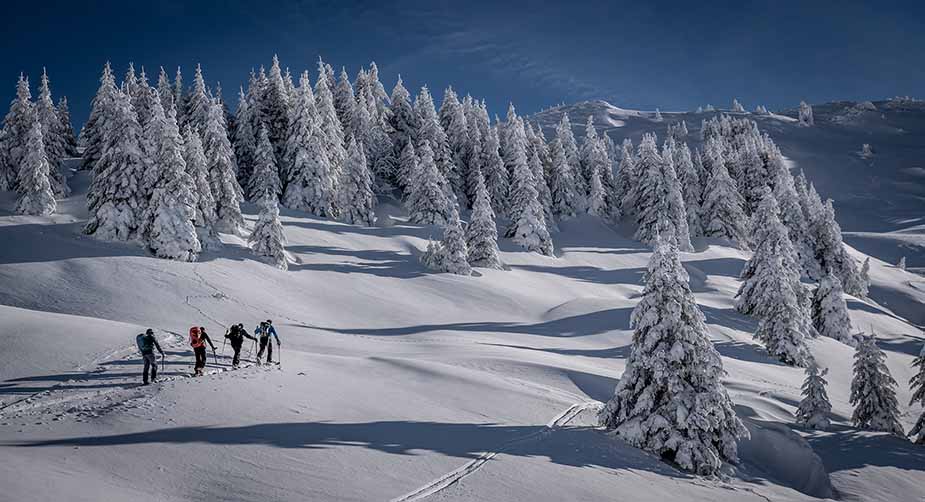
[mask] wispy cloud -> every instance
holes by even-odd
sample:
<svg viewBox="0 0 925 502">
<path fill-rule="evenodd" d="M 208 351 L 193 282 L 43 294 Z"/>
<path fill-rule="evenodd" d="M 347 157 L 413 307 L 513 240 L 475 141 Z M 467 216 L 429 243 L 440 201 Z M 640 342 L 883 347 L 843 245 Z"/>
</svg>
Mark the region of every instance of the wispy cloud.
<svg viewBox="0 0 925 502">
<path fill-rule="evenodd" d="M 407 68 L 426 60 L 451 60 L 458 63 L 461 67 L 499 80 L 516 82 L 520 86 L 530 87 L 553 94 L 561 95 L 563 99 L 584 99 L 609 97 L 606 86 L 593 78 L 576 74 L 568 61 L 561 61 L 535 47 L 536 33 L 531 33 L 528 27 L 517 28 L 506 22 L 468 18 L 455 10 L 447 10 L 443 4 L 415 10 L 404 19 L 415 42 L 416 49 L 391 62 L 386 69 L 398 69 Z"/>
</svg>

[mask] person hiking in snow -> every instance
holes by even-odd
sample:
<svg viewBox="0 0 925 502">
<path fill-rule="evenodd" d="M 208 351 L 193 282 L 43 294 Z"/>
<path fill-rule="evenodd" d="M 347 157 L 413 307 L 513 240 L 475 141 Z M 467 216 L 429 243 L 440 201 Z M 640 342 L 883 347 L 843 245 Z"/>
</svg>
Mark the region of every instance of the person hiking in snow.
<svg viewBox="0 0 925 502">
<path fill-rule="evenodd" d="M 164 353 L 154 335 L 154 330 L 149 328 L 145 333 L 136 335 L 136 343 L 143 358 L 144 363 L 143 376 L 143 385 L 149 385 L 149 369 L 150 371 L 150 382 L 156 382 L 157 370 L 157 361 L 154 352 L 155 347 L 163 358 Z"/>
<path fill-rule="evenodd" d="M 206 363 L 206 342 L 210 345 L 214 353 L 215 347 L 208 335 L 205 332 L 204 328 L 195 326 L 190 328 L 189 334 L 190 338 L 190 346 L 194 349 L 195 361 L 194 372 L 195 376 L 201 376 Z"/>
<path fill-rule="evenodd" d="M 245 338 L 257 341 L 257 339 L 246 332 L 243 324 L 231 325 L 233 326 L 226 332 L 225 337 L 230 343 L 234 352 L 232 366 L 236 368 L 239 366 L 240 358 L 240 354 Z"/>
<path fill-rule="evenodd" d="M 259 364 L 265 349 L 267 350 L 267 363 L 272 363 L 272 343 L 270 343 L 270 336 L 272 335 L 276 340 L 277 347 L 280 347 L 280 341 L 276 331 L 272 324 L 271 319 L 266 321 L 261 321 L 259 325 L 255 330 L 254 335 L 259 338 L 260 347 L 257 356 L 257 363 Z"/>
</svg>

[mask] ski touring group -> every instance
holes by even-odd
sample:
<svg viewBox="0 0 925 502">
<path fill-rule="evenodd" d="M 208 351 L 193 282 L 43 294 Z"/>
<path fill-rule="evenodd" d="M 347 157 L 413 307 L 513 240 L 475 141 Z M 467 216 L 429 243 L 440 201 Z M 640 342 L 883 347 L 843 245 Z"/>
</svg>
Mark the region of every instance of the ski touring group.
<svg viewBox="0 0 925 502">
<path fill-rule="evenodd" d="M 266 354 L 266 364 L 273 364 L 273 346 L 270 340 L 271 336 L 275 339 L 278 352 L 280 348 L 280 339 L 270 319 L 259 323 L 254 330 L 253 335 L 249 334 L 242 323 L 233 325 L 225 331 L 222 353 L 226 343 L 233 349 L 232 367 L 236 369 L 240 364 L 241 352 L 246 339 L 250 339 L 257 348 L 256 364 L 260 364 L 265 352 Z M 149 328 L 146 332 L 136 335 L 136 343 L 143 360 L 143 386 L 157 381 L 158 362 L 155 354 L 155 350 L 160 354 L 162 370 L 166 357 L 155 336 L 154 330 Z M 189 329 L 189 344 L 193 350 L 195 362 L 193 376 L 201 376 L 207 363 L 206 345 L 212 349 L 213 357 L 217 364 L 216 348 L 205 327 L 199 326 L 194 326 Z"/>
</svg>

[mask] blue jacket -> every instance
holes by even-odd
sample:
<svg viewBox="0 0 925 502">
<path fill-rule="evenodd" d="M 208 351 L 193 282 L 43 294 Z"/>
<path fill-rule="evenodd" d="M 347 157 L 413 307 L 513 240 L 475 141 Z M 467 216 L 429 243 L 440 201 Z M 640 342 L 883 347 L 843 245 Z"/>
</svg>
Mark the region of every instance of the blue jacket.
<svg viewBox="0 0 925 502">
<path fill-rule="evenodd" d="M 268 327 L 266 330 L 261 329 L 259 324 L 254 331 L 254 335 L 261 338 L 268 337 L 271 335 L 276 339 L 278 345 L 280 341 L 274 326 L 270 325 Z"/>
</svg>

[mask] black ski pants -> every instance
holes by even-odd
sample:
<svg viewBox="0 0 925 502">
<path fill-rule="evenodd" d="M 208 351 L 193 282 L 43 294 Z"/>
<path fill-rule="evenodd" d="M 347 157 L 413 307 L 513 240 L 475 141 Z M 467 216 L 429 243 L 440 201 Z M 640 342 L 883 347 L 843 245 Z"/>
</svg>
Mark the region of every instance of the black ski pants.
<svg viewBox="0 0 925 502">
<path fill-rule="evenodd" d="M 156 356 L 152 353 L 148 354 L 143 354 L 144 367 L 143 372 L 143 381 L 146 385 L 149 381 L 149 370 L 150 372 L 150 380 L 152 381 L 156 380 L 157 372 L 157 363 Z"/>
<path fill-rule="evenodd" d="M 195 369 L 199 370 L 205 367 L 206 363 L 206 349 L 205 345 L 200 347 L 194 347 L 195 363 Z"/>
<path fill-rule="evenodd" d="M 272 343 L 270 343 L 270 337 L 269 336 L 265 337 L 260 337 L 259 340 L 260 346 L 259 351 L 257 357 L 257 361 L 259 362 L 265 350 L 267 351 L 267 362 L 270 363 L 272 362 Z"/>
<path fill-rule="evenodd" d="M 238 344 L 232 343 L 231 345 L 234 353 L 233 358 L 233 366 L 238 366 L 240 361 L 240 353 L 242 348 L 242 344 Z"/>
</svg>

